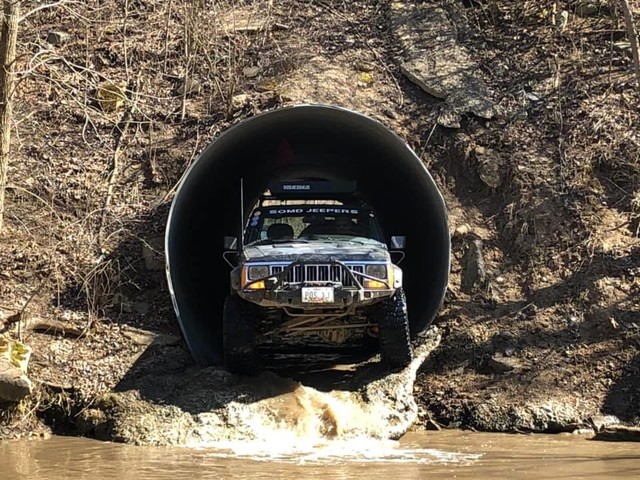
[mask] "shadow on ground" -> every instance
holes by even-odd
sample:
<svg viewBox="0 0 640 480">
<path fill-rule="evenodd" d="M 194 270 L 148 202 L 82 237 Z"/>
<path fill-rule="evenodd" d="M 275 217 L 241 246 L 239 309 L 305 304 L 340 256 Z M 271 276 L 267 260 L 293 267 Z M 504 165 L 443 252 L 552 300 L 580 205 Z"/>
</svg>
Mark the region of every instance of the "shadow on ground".
<svg viewBox="0 0 640 480">
<path fill-rule="evenodd" d="M 174 337 L 160 335 L 139 357 L 116 387 L 114 391 L 120 393 L 135 390 L 143 400 L 160 404 L 173 405 L 185 411 L 195 414 L 225 407 L 229 402 L 251 403 L 289 393 L 301 385 L 323 392 L 339 391 L 348 392 L 358 392 L 372 383 L 399 372 L 391 372 L 386 365 L 380 362 L 380 356 L 368 349 L 338 353 L 323 352 L 317 349 L 313 354 L 302 349 L 291 350 L 287 353 L 268 351 L 263 353 L 263 373 L 255 377 L 247 377 L 229 374 L 222 366 L 204 367 L 195 365 L 184 344 Z M 422 338 L 424 345 L 417 347 L 419 357 L 426 357 L 425 349 L 431 349 L 434 341 L 433 335 Z M 197 390 L 203 393 L 194 394 Z"/>
<path fill-rule="evenodd" d="M 603 413 L 614 415 L 624 422 L 635 424 L 640 423 L 640 383 L 638 380 L 640 377 L 640 354 L 637 354 L 631 362 L 626 366 L 610 389 L 603 405 Z"/>
</svg>

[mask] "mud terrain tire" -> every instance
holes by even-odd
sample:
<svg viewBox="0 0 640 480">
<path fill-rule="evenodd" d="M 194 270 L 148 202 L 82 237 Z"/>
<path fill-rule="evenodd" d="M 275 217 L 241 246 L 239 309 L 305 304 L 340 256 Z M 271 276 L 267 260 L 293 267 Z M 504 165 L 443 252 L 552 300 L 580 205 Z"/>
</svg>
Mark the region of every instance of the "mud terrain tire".
<svg viewBox="0 0 640 480">
<path fill-rule="evenodd" d="M 379 321 L 379 337 L 381 357 L 383 362 L 393 369 L 397 369 L 405 367 L 412 361 L 412 351 L 406 300 L 404 290 L 400 287 L 393 296 L 382 302 L 380 310 Z"/>
<path fill-rule="evenodd" d="M 256 375 L 259 371 L 260 362 L 256 344 L 256 334 L 253 322 L 252 310 L 247 302 L 236 296 L 230 296 L 225 299 L 223 314 L 223 360 L 225 368 L 231 373 L 243 375 Z"/>
</svg>

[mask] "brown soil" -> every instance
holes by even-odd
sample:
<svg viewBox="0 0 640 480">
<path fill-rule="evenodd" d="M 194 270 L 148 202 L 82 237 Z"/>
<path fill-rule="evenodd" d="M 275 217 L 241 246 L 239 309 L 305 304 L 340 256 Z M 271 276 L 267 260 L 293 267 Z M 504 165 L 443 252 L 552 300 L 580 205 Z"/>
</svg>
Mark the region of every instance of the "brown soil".
<svg viewBox="0 0 640 480">
<path fill-rule="evenodd" d="M 629 423 L 640 424 L 640 189 L 639 97 L 629 54 L 613 45 L 626 37 L 621 13 L 604 2 L 551 1 L 525 2 L 475 1 L 443 2 L 458 28 L 459 41 L 471 54 L 505 114 L 491 121 L 465 116 L 459 130 L 436 126 L 443 102 L 422 92 L 400 73 L 401 52 L 391 30 L 388 2 L 370 0 L 307 2 L 282 1 L 146 2 L 132 1 L 107 3 L 87 1 L 37 11 L 22 22 L 12 157 L 7 194 L 5 230 L 0 233 L 0 329 L 23 339 L 34 348 L 29 375 L 39 386 L 36 396 L 0 412 L 5 420 L 0 436 L 35 431 L 33 412 L 54 428 L 62 413 L 76 411 L 115 387 L 131 367 L 158 334 L 171 346 L 179 335 L 165 283 L 161 240 L 170 202 L 179 178 L 198 153 L 225 128 L 251 115 L 285 105 L 320 102 L 349 107 L 377 118 L 402 136 L 424 160 L 446 197 L 453 236 L 453 260 L 450 290 L 437 322 L 444 336 L 440 347 L 425 365 L 415 387 L 423 416 L 443 424 L 502 430 L 523 428 L 509 413 L 521 407 L 553 401 L 572 406 L 582 420 L 599 413 L 612 414 Z M 49 31 L 65 33 L 61 44 L 46 43 Z M 483 254 L 484 272 L 472 271 L 478 263 L 473 251 Z M 637 21 L 640 16 L 640 2 L 632 1 Z M 24 1 L 24 13 L 40 3 Z M 479 273 L 479 281 L 464 280 Z"/>
<path fill-rule="evenodd" d="M 454 230 L 451 293 L 439 319 L 444 339 L 441 350 L 425 368 L 419 390 L 425 407 L 446 424 L 466 424 L 503 429 L 506 425 L 475 421 L 473 414 L 478 405 L 520 406 L 554 400 L 571 405 L 585 418 L 602 411 L 630 422 L 640 422 L 640 413 L 638 299 L 640 254 L 638 235 L 639 138 L 635 126 L 639 120 L 638 99 L 628 60 L 610 45 L 624 37 L 619 13 L 602 6 L 585 18 L 574 14 L 578 2 L 557 2 L 557 11 L 569 11 L 569 23 L 561 33 L 549 20 L 553 2 L 524 2 L 507 8 L 499 2 L 475 3 L 465 11 L 467 22 L 459 37 L 480 64 L 488 83 L 500 93 L 512 116 L 504 121 L 481 124 L 472 118 L 463 131 L 435 140 L 451 156 L 433 155 L 431 167 L 445 186 Z M 472 239 L 482 239 L 486 278 L 480 289 L 463 293 L 464 259 Z M 501 184 L 495 189 L 478 182 L 488 162 L 500 164 Z"/>
</svg>

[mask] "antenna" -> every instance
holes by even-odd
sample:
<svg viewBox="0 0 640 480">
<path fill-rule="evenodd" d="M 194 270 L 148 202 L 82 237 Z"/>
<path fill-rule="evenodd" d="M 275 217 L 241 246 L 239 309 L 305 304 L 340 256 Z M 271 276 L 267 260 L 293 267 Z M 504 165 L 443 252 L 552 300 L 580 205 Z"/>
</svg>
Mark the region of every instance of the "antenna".
<svg viewBox="0 0 640 480">
<path fill-rule="evenodd" d="M 237 245 L 238 247 L 238 251 L 242 252 L 244 245 L 244 237 L 243 239 L 244 233 L 244 180 L 242 176 L 240 179 L 240 226 Z"/>
</svg>

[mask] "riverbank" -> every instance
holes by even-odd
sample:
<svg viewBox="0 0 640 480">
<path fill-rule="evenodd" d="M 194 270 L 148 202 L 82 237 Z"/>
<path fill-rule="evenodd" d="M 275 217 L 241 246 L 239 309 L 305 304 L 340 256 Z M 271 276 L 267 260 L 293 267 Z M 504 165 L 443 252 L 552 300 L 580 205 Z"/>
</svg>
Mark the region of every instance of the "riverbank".
<svg viewBox="0 0 640 480">
<path fill-rule="evenodd" d="M 197 376 L 182 345 L 164 280 L 162 235 L 170 201 L 182 173 L 206 144 L 229 126 L 261 111 L 299 103 L 328 103 L 352 108 L 380 120 L 400 135 L 422 157 L 443 192 L 450 214 L 453 254 L 450 289 L 437 323 L 443 339 L 418 373 L 414 394 L 419 409 L 417 427 L 449 426 L 498 431 L 564 431 L 607 422 L 608 414 L 628 425 L 640 425 L 640 279 L 640 223 L 639 103 L 621 13 L 600 2 L 381 2 L 365 0 L 350 2 L 218 2 L 215 7 L 166 5 L 162 2 L 97 7 L 89 2 L 37 12 L 24 21 L 19 40 L 21 70 L 25 72 L 16 92 L 16 124 L 6 204 L 7 218 L 0 239 L 0 330 L 32 347 L 29 373 L 35 393 L 17 405 L 2 406 L 0 436 L 7 437 L 54 430 L 102 436 L 115 408 L 95 409 L 140 368 L 166 372 L 166 382 L 182 371 Z M 146 415 L 159 426 L 164 415 L 161 377 Z M 437 74 L 447 70 L 446 83 Z"/>
</svg>

